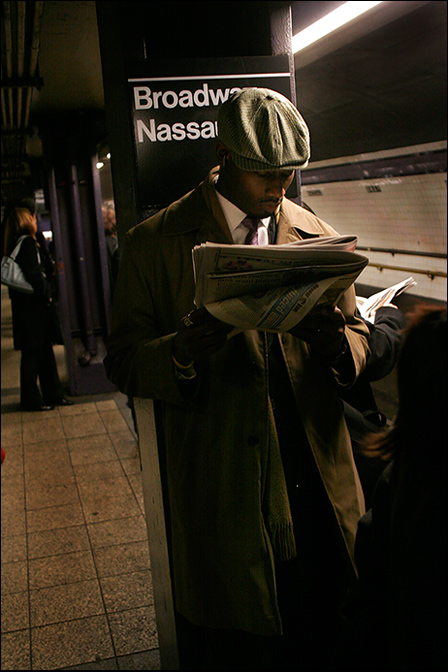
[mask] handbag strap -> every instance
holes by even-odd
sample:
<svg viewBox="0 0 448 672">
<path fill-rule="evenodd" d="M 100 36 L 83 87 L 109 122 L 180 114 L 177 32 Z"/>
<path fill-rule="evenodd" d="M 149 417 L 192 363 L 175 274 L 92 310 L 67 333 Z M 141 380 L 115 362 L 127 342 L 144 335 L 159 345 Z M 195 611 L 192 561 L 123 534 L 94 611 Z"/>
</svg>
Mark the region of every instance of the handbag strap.
<svg viewBox="0 0 448 672">
<path fill-rule="evenodd" d="M 18 240 L 15 247 L 9 256 L 9 257 L 15 261 L 16 257 L 19 252 L 24 239 L 28 237 L 29 234 L 24 234 L 26 235 L 21 236 Z M 41 263 L 41 259 L 38 247 L 36 247 L 39 266 Z"/>
</svg>

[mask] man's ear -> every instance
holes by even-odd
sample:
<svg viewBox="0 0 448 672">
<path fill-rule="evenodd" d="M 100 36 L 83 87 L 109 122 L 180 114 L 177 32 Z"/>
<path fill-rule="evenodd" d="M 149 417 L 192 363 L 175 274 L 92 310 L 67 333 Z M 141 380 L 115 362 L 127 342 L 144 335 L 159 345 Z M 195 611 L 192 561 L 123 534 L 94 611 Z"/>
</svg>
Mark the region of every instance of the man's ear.
<svg viewBox="0 0 448 672">
<path fill-rule="evenodd" d="M 223 141 L 218 140 L 216 147 L 216 152 L 220 162 L 220 165 L 224 165 L 225 161 L 228 157 L 230 153 L 228 149 L 222 142 Z"/>
</svg>

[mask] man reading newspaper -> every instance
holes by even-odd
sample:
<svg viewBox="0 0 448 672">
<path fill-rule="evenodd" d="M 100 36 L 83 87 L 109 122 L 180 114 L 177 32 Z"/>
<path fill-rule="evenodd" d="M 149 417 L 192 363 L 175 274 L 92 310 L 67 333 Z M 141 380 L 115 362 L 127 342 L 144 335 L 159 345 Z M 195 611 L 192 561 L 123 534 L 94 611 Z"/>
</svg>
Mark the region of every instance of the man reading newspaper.
<svg viewBox="0 0 448 672">
<path fill-rule="evenodd" d="M 114 301 L 112 326 L 105 363 L 110 379 L 127 395 L 157 399 L 160 406 L 160 433 L 165 446 L 170 525 L 169 531 L 179 651 L 182 669 L 328 669 L 339 634 L 338 609 L 345 590 L 356 578 L 353 556 L 356 525 L 365 508 L 337 386 L 351 384 L 364 367 L 368 350 L 366 324 L 355 316 L 356 305 L 353 285 L 343 292 L 336 305 L 315 306 L 297 325 L 283 333 L 248 328 L 228 339 L 230 327 L 196 304 L 192 249 L 203 243 L 277 245 L 338 235 L 328 224 L 284 197 L 296 171 L 307 164 L 310 154 L 308 129 L 298 110 L 283 96 L 268 89 L 248 88 L 235 93 L 218 111 L 218 165 L 195 190 L 127 232 Z"/>
</svg>

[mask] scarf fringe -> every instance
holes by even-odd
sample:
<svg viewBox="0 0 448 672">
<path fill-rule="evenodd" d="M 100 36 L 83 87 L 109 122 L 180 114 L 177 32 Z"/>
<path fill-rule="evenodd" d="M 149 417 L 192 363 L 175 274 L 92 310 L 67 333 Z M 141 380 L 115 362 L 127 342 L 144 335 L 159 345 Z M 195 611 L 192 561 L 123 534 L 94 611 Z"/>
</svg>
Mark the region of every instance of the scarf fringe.
<svg viewBox="0 0 448 672">
<path fill-rule="evenodd" d="M 292 522 L 284 522 L 274 521 L 270 523 L 270 535 L 275 557 L 278 561 L 285 561 L 293 559 L 297 554 L 295 537 L 293 531 L 293 526 Z"/>
</svg>

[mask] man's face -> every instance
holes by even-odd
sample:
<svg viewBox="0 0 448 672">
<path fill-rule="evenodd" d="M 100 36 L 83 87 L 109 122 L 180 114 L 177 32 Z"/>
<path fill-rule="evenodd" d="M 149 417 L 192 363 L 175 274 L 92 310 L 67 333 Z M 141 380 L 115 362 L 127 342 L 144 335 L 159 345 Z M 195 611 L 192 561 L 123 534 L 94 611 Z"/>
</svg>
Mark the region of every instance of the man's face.
<svg viewBox="0 0 448 672">
<path fill-rule="evenodd" d="M 228 155 L 225 162 L 225 168 L 221 167 L 218 188 L 220 193 L 251 217 L 265 218 L 273 214 L 281 202 L 294 177 L 295 170 L 282 170 L 261 172 L 243 171 L 236 166 Z"/>
</svg>

